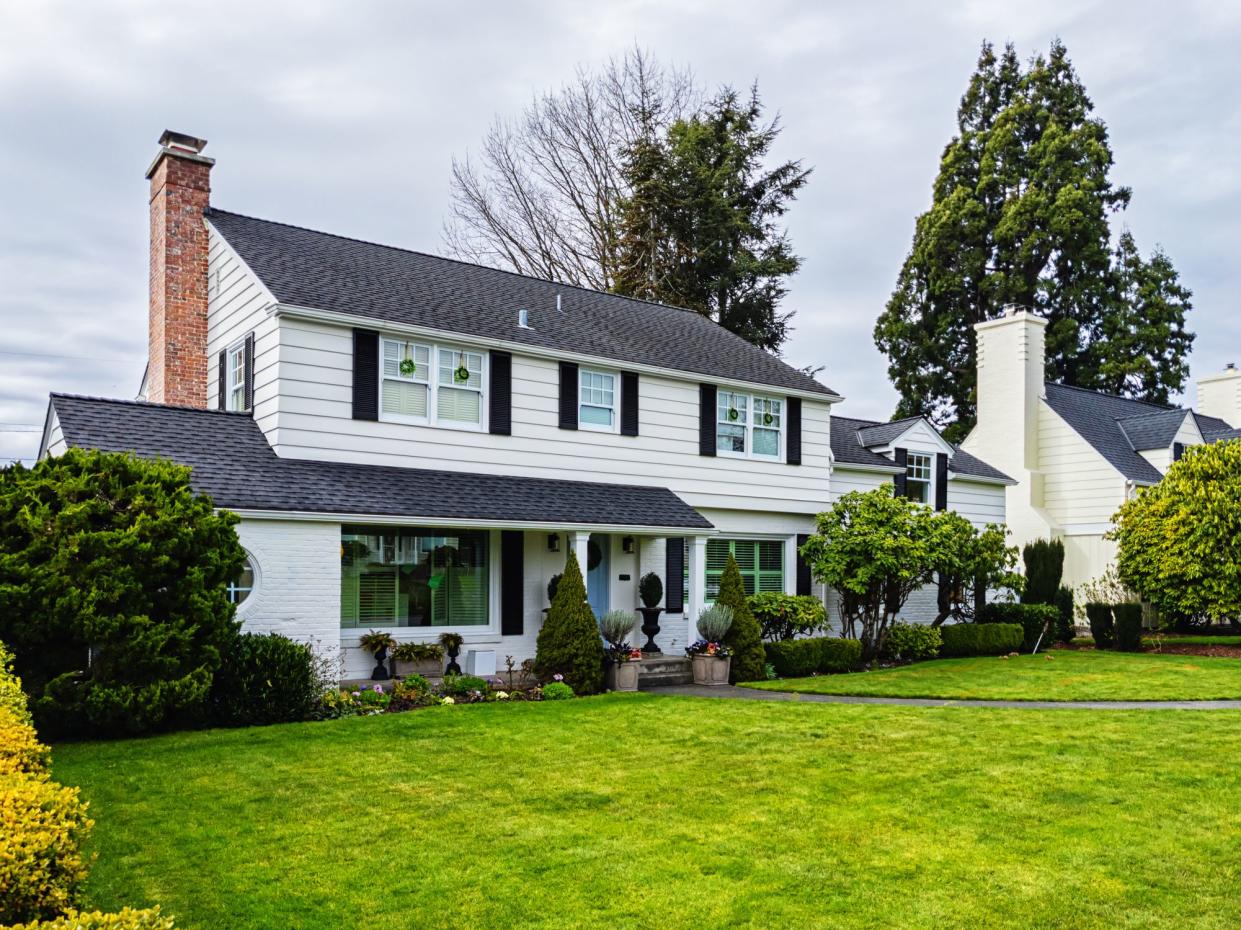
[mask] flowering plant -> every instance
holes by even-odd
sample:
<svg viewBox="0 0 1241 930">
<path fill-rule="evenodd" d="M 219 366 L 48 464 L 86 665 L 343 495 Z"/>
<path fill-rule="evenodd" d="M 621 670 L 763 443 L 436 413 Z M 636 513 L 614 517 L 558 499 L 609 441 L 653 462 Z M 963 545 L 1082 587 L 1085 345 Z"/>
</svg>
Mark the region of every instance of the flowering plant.
<svg viewBox="0 0 1241 930">
<path fill-rule="evenodd" d="M 630 647 L 628 643 L 622 643 L 612 646 L 608 651 L 608 657 L 615 664 L 619 665 L 628 662 L 641 660 L 643 656 L 640 648 Z"/>
<path fill-rule="evenodd" d="M 725 658 L 730 656 L 731 652 L 728 646 L 721 642 L 703 640 L 699 640 L 686 647 L 686 654 L 692 656 L 699 655 L 703 655 L 721 658 Z"/>
</svg>

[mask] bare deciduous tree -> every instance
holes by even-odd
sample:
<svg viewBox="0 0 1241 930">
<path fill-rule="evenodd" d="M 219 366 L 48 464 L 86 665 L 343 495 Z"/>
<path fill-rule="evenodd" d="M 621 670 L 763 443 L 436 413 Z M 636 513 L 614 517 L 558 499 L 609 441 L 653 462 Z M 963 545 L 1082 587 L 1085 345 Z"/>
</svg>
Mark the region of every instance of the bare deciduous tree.
<svg viewBox="0 0 1241 930">
<path fill-rule="evenodd" d="M 517 120 L 496 119 L 485 137 L 478 158 L 453 159 L 451 214 L 444 231 L 448 251 L 462 259 L 505 268 L 525 274 L 606 291 L 612 289 L 616 275 L 620 202 L 626 195 L 622 158 L 638 139 L 662 132 L 668 124 L 697 110 L 702 95 L 690 71 L 664 67 L 643 50 L 636 47 L 597 72 L 580 69 L 574 82 L 555 92 L 536 97 Z"/>
</svg>

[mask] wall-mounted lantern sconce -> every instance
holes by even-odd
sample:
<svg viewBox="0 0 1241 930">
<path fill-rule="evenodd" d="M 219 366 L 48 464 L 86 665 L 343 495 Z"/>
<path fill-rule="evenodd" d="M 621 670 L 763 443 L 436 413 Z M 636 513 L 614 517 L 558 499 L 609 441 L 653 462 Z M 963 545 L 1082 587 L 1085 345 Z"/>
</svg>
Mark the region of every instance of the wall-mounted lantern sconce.
<svg viewBox="0 0 1241 930">
<path fill-rule="evenodd" d="M 622 538 L 622 549 L 625 554 L 632 554 L 635 550 L 635 541 L 633 536 L 627 536 Z"/>
<path fill-rule="evenodd" d="M 547 546 L 549 552 L 556 553 L 560 551 L 560 538 L 558 534 L 553 533 L 547 535 Z"/>
</svg>

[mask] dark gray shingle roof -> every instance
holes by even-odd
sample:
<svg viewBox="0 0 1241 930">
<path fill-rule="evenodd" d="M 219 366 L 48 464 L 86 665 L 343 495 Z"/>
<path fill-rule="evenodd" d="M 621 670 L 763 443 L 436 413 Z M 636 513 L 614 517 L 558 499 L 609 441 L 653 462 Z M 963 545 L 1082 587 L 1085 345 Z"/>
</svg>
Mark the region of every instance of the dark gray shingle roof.
<svg viewBox="0 0 1241 930">
<path fill-rule="evenodd" d="M 579 288 L 417 252 L 369 243 L 211 208 L 206 217 L 281 303 L 562 351 L 831 396 L 835 393 L 804 373 L 694 312 Z M 517 327 L 517 317 L 520 309 L 529 311 L 530 329 Z M 564 312 L 555 310 L 559 294 Z"/>
<path fill-rule="evenodd" d="M 662 527 L 673 529 L 709 529 L 712 525 L 670 490 L 663 488 L 451 472 L 281 458 L 276 456 L 250 415 L 182 407 L 52 394 L 51 400 L 67 445 L 169 459 L 192 468 L 191 482 L 196 491 L 209 494 L 217 506 L 237 510 L 259 510 L 513 522 Z"/>
<path fill-rule="evenodd" d="M 893 460 L 872 451 L 867 445 L 885 445 L 906 431 L 911 424 L 922 418 L 914 417 L 885 423 L 837 416 L 831 417 L 831 447 L 836 464 L 846 467 L 856 465 L 885 467 L 893 471 L 898 470 Z M 974 477 L 1007 482 L 1013 480 L 1003 473 L 955 446 L 949 467 L 953 473 L 965 477 Z"/>
<path fill-rule="evenodd" d="M 1190 412 L 1179 408 L 1157 411 L 1127 418 L 1117 421 L 1122 431 L 1133 449 L 1138 451 L 1170 448 L 1177 433 Z"/>
<path fill-rule="evenodd" d="M 1217 431 L 1204 433 L 1204 440 L 1209 443 L 1228 440 L 1241 439 L 1241 429 L 1227 429 Z"/>
</svg>

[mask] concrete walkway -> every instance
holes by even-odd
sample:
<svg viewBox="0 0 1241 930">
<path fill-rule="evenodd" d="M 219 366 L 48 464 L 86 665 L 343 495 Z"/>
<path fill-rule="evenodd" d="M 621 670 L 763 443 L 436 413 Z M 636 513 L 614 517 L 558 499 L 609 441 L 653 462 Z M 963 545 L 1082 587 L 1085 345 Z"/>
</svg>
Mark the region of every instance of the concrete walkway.
<svg viewBox="0 0 1241 930">
<path fill-rule="evenodd" d="M 731 686 L 715 687 L 692 685 L 678 685 L 651 689 L 650 694 L 745 700 L 850 704 L 866 704 L 917 707 L 975 707 L 1053 710 L 1070 709 L 1105 710 L 1241 710 L 1241 700 L 1167 701 L 1023 701 L 1001 700 L 966 700 L 832 695 L 770 691 Z"/>
</svg>

